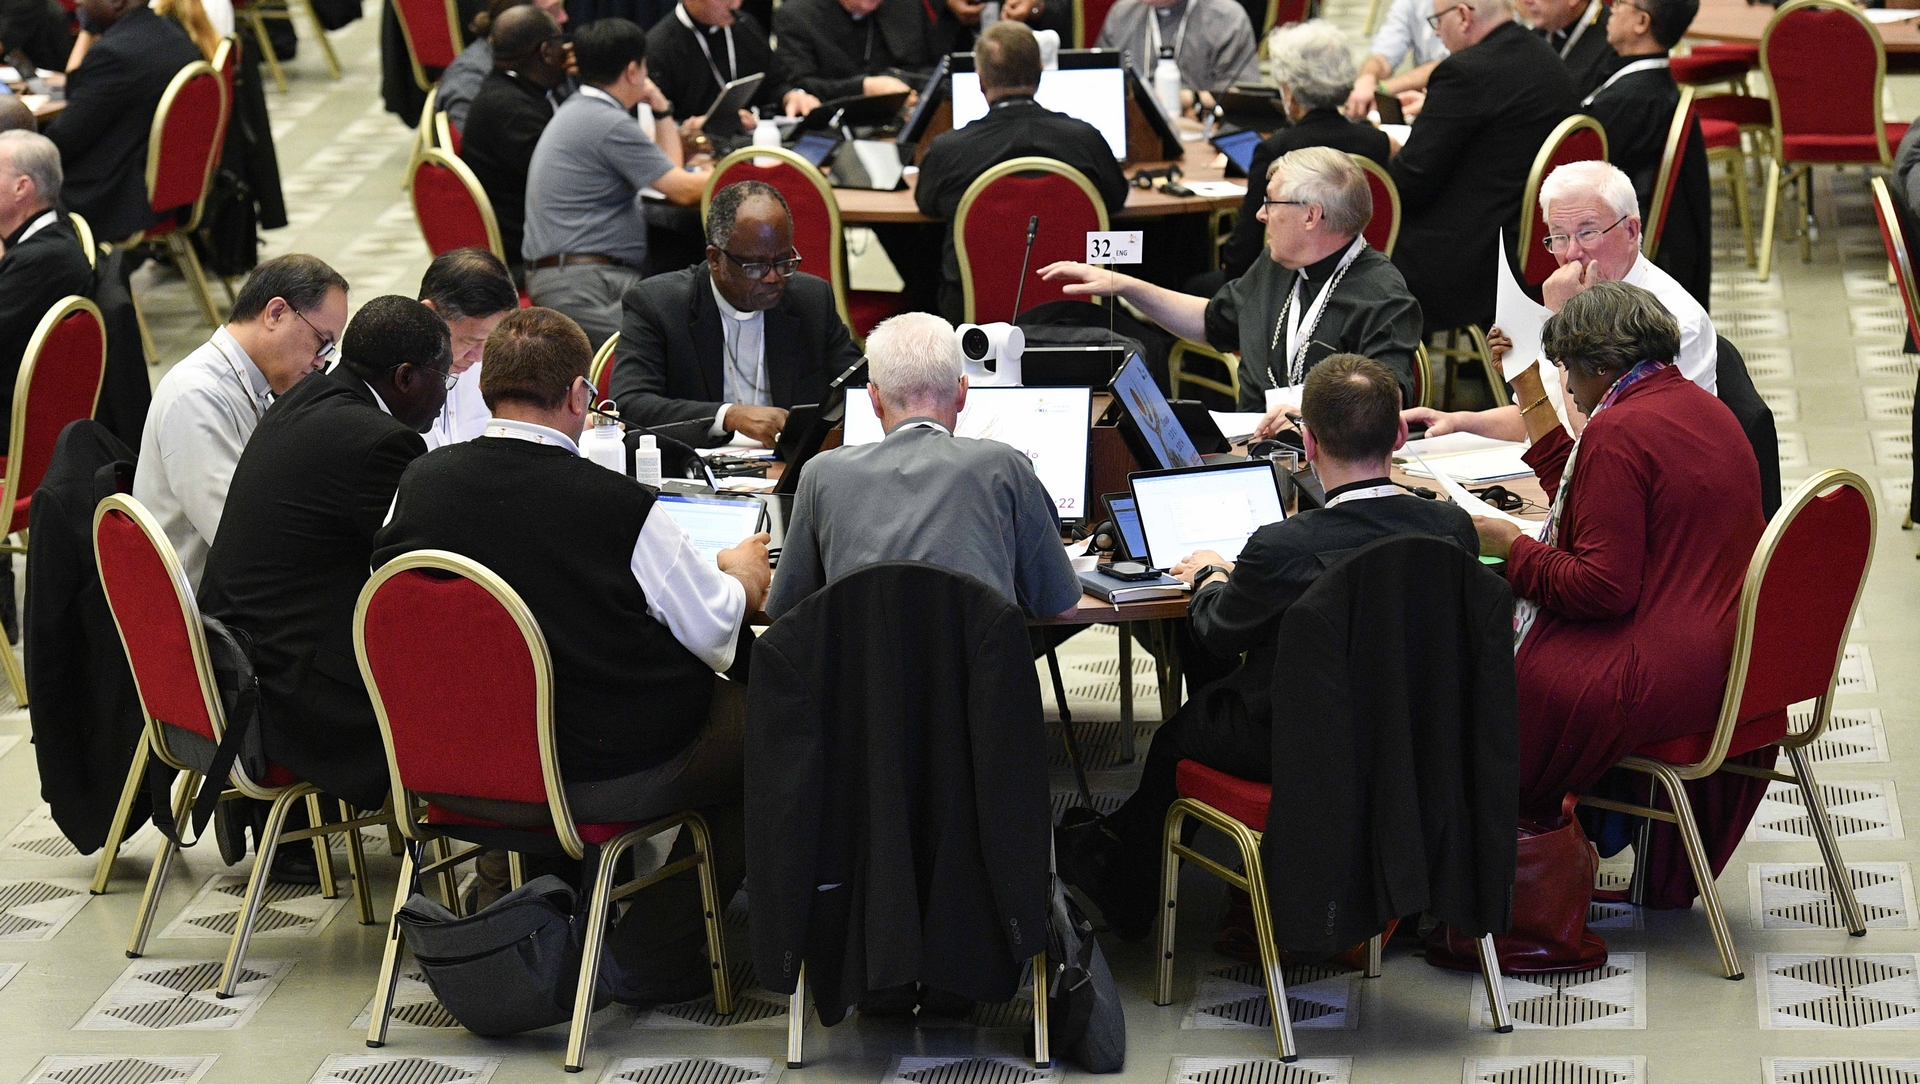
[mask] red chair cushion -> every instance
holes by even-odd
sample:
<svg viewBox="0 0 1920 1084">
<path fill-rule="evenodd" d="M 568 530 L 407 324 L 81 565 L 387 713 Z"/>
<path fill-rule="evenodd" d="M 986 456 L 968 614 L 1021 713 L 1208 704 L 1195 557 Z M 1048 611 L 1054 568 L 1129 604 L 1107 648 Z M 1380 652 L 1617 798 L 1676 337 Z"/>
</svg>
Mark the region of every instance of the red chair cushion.
<svg viewBox="0 0 1920 1084">
<path fill-rule="evenodd" d="M 1780 711 L 1737 727 L 1726 755 L 1730 758 L 1779 742 L 1786 736 L 1789 722 L 1786 710 Z M 1714 734 L 1709 731 L 1652 744 L 1636 750 L 1635 755 L 1671 764 L 1681 765 L 1697 763 L 1707 755 Z"/>
<path fill-rule="evenodd" d="M 472 247 L 490 250 L 491 244 L 481 210 L 484 192 L 469 187 L 464 178 L 446 166 L 433 162 L 424 162 L 414 173 L 412 197 L 417 219 L 430 252 L 436 257 L 460 248 Z"/>
<path fill-rule="evenodd" d="M 847 295 L 849 313 L 854 323 L 853 332 L 862 340 L 880 323 L 907 310 L 908 302 L 903 294 L 876 291 L 850 290 Z"/>
<path fill-rule="evenodd" d="M 1589 128 L 1580 128 L 1569 133 L 1549 154 L 1546 166 L 1539 175 L 1542 182 L 1559 166 L 1577 161 L 1602 161 L 1606 158 L 1603 141 L 1598 132 Z M 1535 240 L 1521 256 L 1524 263 L 1524 276 L 1528 285 L 1539 286 L 1559 267 L 1558 260 L 1537 240 L 1547 236 L 1548 228 L 1536 189 L 1535 196 L 1533 232 Z"/>
<path fill-rule="evenodd" d="M 1118 0 L 1079 0 L 1082 14 L 1082 38 L 1072 44 L 1078 48 L 1094 48 L 1099 39 L 1107 14 Z"/>
<path fill-rule="evenodd" d="M 444 0 L 393 0 L 393 9 L 407 32 L 407 41 L 416 60 L 423 68 L 443 69 L 452 63 L 461 47 L 455 35 Z"/>
<path fill-rule="evenodd" d="M 1883 55 L 1877 36 L 1854 12 L 1820 4 L 1782 13 L 1769 26 L 1764 41 L 1764 61 L 1786 143 L 1782 156 L 1788 160 L 1829 162 L 1879 160 L 1872 138 L 1881 120 L 1878 73 L 1883 67 Z M 1863 156 L 1857 144 L 1806 143 L 1796 155 L 1795 140 L 1807 137 L 1850 137 L 1864 137 L 1869 149 Z"/>
<path fill-rule="evenodd" d="M 1694 114 L 1704 122 L 1709 118 L 1727 121 L 1739 125 L 1770 127 L 1772 123 L 1771 104 L 1767 99 L 1748 95 L 1714 95 L 1694 99 Z"/>
<path fill-rule="evenodd" d="M 1691 56 L 1708 56 L 1726 59 L 1742 59 L 1751 66 L 1757 66 L 1759 62 L 1759 48 L 1757 44 L 1718 42 L 1698 43 L 1692 47 Z"/>
<path fill-rule="evenodd" d="M 254 781 L 266 787 L 277 788 L 289 787 L 302 782 L 294 773 L 276 763 L 269 761 L 268 770 L 264 779 Z"/>
<path fill-rule="evenodd" d="M 1877 163 L 1881 160 L 1879 147 L 1873 135 L 1821 134 L 1783 135 L 1782 159 L 1791 162 L 1842 163 Z M 1884 123 L 1888 150 L 1896 147 L 1907 131 L 1909 124 L 1904 122 Z"/>
<path fill-rule="evenodd" d="M 1675 81 L 1682 84 L 1703 85 L 1731 82 L 1742 78 L 1754 67 L 1754 62 L 1741 59 L 1711 55 L 1702 55 L 1696 50 L 1694 55 L 1673 57 L 1670 62 L 1670 72 Z"/>
<path fill-rule="evenodd" d="M 207 71 L 183 84 L 161 122 L 157 148 L 159 159 L 150 198 L 155 214 L 194 205 L 202 199 L 211 175 L 210 164 L 221 148 L 223 103 L 223 85 L 219 75 Z"/>
<path fill-rule="evenodd" d="M 1370 171 L 1365 171 L 1373 204 L 1373 212 L 1363 232 L 1369 246 L 1377 251 L 1387 254 L 1394 224 L 1394 194 L 1389 190 L 1387 180 Z"/>
<path fill-rule="evenodd" d="M 145 710 L 153 717 L 214 742 L 216 738 L 192 652 L 187 620 L 198 620 L 191 599 L 183 580 L 177 587 L 157 546 L 166 542 L 153 539 L 127 513 L 114 509 L 101 518 L 94 535 L 98 572 L 126 649 L 129 663 Z"/>
<path fill-rule="evenodd" d="M 1176 767 L 1176 787 L 1180 796 L 1201 801 L 1258 831 L 1265 831 L 1272 790 L 1270 785 L 1241 779 L 1192 760 L 1181 760 Z"/>
<path fill-rule="evenodd" d="M 1013 321 L 1016 296 L 1023 309 L 1066 298 L 1063 283 L 1040 280 L 1039 269 L 1057 261 L 1080 261 L 1086 254 L 1085 233 L 1101 229 L 1099 210 L 1091 197 L 1068 177 L 1052 173 L 1004 175 L 981 191 L 968 207 L 966 217 L 953 228 L 965 238 L 966 257 L 961 274 L 972 276 L 973 322 Z M 1024 290 L 1020 284 L 1028 221 L 1034 210 L 1046 208 L 1027 266 Z"/>
<path fill-rule="evenodd" d="M 1706 149 L 1733 148 L 1738 149 L 1740 145 L 1740 127 L 1731 121 L 1702 117 L 1699 122 L 1703 140 L 1703 145 Z"/>
<path fill-rule="evenodd" d="M 510 831 L 547 835 L 555 834 L 551 827 L 533 828 L 520 828 L 481 818 L 466 816 L 429 804 L 427 818 L 428 824 L 492 828 Z M 575 824 L 575 831 L 585 843 L 596 845 L 602 844 L 620 834 L 637 826 L 639 822 L 591 824 Z"/>
<path fill-rule="evenodd" d="M 30 499 L 49 467 L 60 432 L 71 422 L 92 417 L 104 373 L 106 338 L 104 327 L 93 312 L 82 307 L 61 318 L 42 342 L 39 353 L 31 360 L 32 370 L 26 391 L 18 480 L 10 530 L 18 530 L 27 523 L 22 502 Z M 15 402 L 14 411 L 22 412 L 22 404 Z"/>
</svg>

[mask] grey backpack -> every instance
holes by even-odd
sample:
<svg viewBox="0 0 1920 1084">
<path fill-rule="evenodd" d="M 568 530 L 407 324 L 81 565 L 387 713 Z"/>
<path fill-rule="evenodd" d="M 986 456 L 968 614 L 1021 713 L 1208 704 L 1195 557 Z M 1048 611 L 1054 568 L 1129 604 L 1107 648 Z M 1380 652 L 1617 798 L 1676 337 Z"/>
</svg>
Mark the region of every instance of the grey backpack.
<svg viewBox="0 0 1920 1084">
<path fill-rule="evenodd" d="M 1126 1046 L 1126 1026 L 1119 991 L 1088 920 L 1066 894 L 1057 877 L 1053 882 L 1047 963 L 1051 974 L 1048 978 L 1049 1041 L 1055 1053 L 1065 1053 L 1089 1073 L 1114 1073 L 1124 1069 Z"/>
<path fill-rule="evenodd" d="M 586 917 L 571 886 L 551 875 L 534 878 L 473 915 L 457 918 L 447 908 L 416 891 L 396 916 L 427 982 L 442 1005 L 468 1030 L 485 1037 L 502 1037 L 567 1021 L 571 1018 L 582 953 L 580 930 Z M 593 1008 L 601 1008 L 610 998 L 604 973 L 597 984 Z"/>
</svg>

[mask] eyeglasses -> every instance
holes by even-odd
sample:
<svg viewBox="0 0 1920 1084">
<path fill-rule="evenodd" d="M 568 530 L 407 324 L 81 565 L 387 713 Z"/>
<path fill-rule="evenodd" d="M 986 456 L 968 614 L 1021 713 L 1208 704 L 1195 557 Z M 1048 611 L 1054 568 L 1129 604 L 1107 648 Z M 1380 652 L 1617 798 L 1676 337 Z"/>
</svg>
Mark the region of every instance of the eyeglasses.
<svg viewBox="0 0 1920 1084">
<path fill-rule="evenodd" d="M 719 251 L 748 277 L 757 280 L 764 279 L 770 270 L 776 272 L 781 278 L 788 278 L 797 273 L 803 259 L 797 252 L 791 257 L 773 261 L 744 261 L 721 247 Z"/>
<path fill-rule="evenodd" d="M 403 361 L 387 367 L 387 371 L 391 371 L 405 365 L 414 364 L 416 368 L 432 373 L 441 378 L 446 390 L 451 391 L 457 384 L 461 374 L 450 370 L 443 370 L 420 364 Z"/>
<path fill-rule="evenodd" d="M 319 342 L 314 355 L 316 359 L 322 360 L 330 364 L 335 360 L 338 350 L 336 341 L 323 333 L 308 320 L 299 310 L 289 307 L 289 311 L 293 312 L 315 335 Z"/>
<path fill-rule="evenodd" d="M 1307 201 L 1291 200 L 1262 199 L 1262 210 L 1275 205 L 1310 206 L 1315 205 Z"/>
<path fill-rule="evenodd" d="M 1550 253 L 1557 255 L 1566 252 L 1570 241 L 1578 241 L 1582 247 L 1590 247 L 1602 236 L 1616 228 L 1630 216 L 1623 215 L 1605 229 L 1591 229 L 1579 231 L 1571 235 L 1557 234 L 1550 234 L 1542 239 L 1542 243 Z"/>
<path fill-rule="evenodd" d="M 1433 30 L 1437 31 L 1441 21 L 1465 4 L 1456 4 L 1441 12 L 1426 17 L 1426 21 Z"/>
</svg>

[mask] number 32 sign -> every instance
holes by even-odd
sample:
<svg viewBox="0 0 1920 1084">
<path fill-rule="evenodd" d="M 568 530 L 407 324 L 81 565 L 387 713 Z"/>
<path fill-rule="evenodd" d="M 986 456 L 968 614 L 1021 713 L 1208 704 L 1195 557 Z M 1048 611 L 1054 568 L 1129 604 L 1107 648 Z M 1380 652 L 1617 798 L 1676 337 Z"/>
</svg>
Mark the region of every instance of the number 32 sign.
<svg viewBox="0 0 1920 1084">
<path fill-rule="evenodd" d="M 1138 264 L 1143 262 L 1142 251 L 1142 233 L 1138 231 L 1089 231 L 1087 235 L 1086 262 L 1102 264 Z"/>
</svg>

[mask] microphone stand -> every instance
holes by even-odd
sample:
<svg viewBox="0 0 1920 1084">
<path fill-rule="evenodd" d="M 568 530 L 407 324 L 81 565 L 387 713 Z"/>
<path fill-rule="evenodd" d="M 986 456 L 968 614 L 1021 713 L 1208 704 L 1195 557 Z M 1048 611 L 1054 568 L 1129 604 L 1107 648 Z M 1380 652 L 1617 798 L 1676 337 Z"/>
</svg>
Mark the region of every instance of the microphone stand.
<svg viewBox="0 0 1920 1084">
<path fill-rule="evenodd" d="M 1030 261 L 1031 254 L 1037 234 L 1039 219 L 1038 214 L 1030 216 L 1029 220 L 1022 265 L 1016 288 L 1016 294 L 1010 323 L 1017 321 L 1020 310 L 1020 302 L 1023 295 L 1025 278 Z"/>
</svg>

